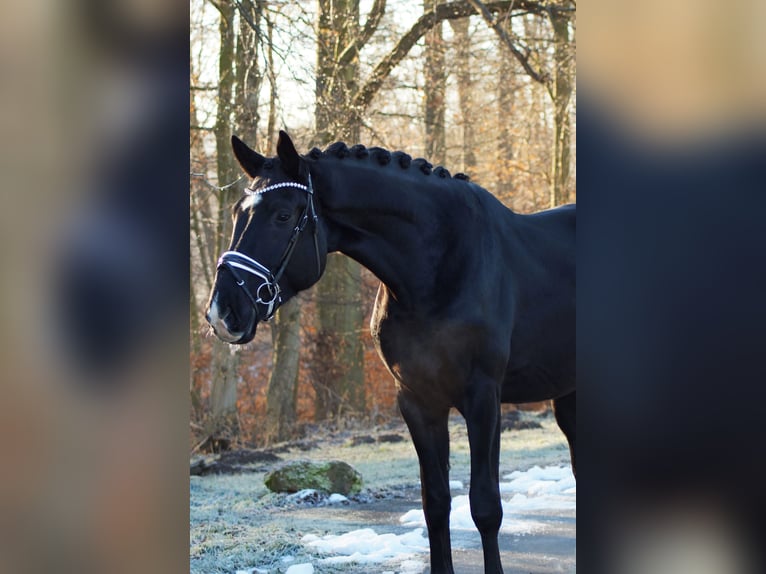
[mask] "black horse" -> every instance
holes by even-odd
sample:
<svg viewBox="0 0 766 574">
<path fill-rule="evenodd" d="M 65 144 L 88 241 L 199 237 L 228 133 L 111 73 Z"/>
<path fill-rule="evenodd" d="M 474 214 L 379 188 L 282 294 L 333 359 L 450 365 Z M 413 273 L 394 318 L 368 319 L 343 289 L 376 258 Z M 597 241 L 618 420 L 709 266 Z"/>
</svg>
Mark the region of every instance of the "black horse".
<svg viewBox="0 0 766 574">
<path fill-rule="evenodd" d="M 471 455 L 470 503 L 472 516 L 482 538 L 485 573 L 502 573 L 497 537 L 502 518 L 499 488 L 500 404 L 553 400 L 557 422 L 567 438 L 575 468 L 575 205 L 566 206 L 530 215 L 515 214 L 480 186 L 400 152 L 334 143 L 323 152 L 316 149 L 301 157 L 286 133 L 280 132 L 276 158 L 264 158 L 233 136 L 232 143 L 237 160 L 253 182 L 234 208 L 234 230 L 230 249 L 221 256 L 206 318 L 223 341 L 241 345 L 253 339 L 258 322 L 270 318 L 281 303 L 320 280 L 329 251 L 345 253 L 372 271 L 381 281 L 370 328 L 379 353 L 397 382 L 399 407 L 410 431 L 420 462 L 423 504 L 430 542 L 432 574 L 453 572 L 449 528 L 450 507 L 448 413 L 454 406 L 466 419 Z"/>
</svg>

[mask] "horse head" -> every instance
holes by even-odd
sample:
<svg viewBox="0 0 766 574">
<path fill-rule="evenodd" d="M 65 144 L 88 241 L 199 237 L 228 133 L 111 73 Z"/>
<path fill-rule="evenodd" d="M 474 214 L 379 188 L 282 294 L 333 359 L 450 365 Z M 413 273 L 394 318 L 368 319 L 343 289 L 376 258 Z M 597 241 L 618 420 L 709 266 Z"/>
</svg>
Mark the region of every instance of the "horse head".
<svg viewBox="0 0 766 574">
<path fill-rule="evenodd" d="M 251 149 L 236 136 L 232 136 L 233 151 L 241 167 L 251 179 L 244 196 L 233 206 L 233 232 L 229 249 L 220 256 L 206 314 L 206 318 L 219 338 L 228 343 L 243 344 L 252 340 L 259 322 L 269 320 L 280 306 L 300 291 L 308 288 L 318 281 L 325 268 L 327 253 L 327 233 L 318 211 L 308 161 L 298 154 L 292 141 L 284 131 L 280 131 L 276 158 L 266 158 Z"/>
</svg>

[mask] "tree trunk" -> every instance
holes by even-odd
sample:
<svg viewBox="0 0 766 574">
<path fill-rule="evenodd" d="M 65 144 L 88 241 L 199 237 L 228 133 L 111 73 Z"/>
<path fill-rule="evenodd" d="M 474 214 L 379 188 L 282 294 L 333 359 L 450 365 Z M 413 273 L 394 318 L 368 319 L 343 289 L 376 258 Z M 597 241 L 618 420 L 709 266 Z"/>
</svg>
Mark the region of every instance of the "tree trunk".
<svg viewBox="0 0 766 574">
<path fill-rule="evenodd" d="M 211 416 L 206 427 L 206 434 L 214 439 L 221 438 L 230 439 L 238 434 L 239 429 L 236 407 L 237 397 L 239 355 L 230 345 L 216 339 L 213 343 L 213 350 L 214 362 L 212 372 L 212 385 L 210 399 Z"/>
<path fill-rule="evenodd" d="M 231 124 L 231 111 L 235 78 L 234 67 L 235 41 L 234 16 L 236 11 L 232 2 L 222 2 L 217 5 L 220 13 L 219 33 L 220 39 L 218 101 L 215 130 L 216 144 L 218 186 L 224 186 L 239 177 L 239 169 L 234 160 L 230 148 Z M 207 431 L 210 436 L 224 434 L 229 438 L 238 432 L 236 405 L 238 376 L 239 354 L 233 351 L 230 346 L 216 340 L 213 344 L 211 395 L 211 410 Z M 217 191 L 219 211 L 218 215 L 217 254 L 224 250 L 229 233 L 229 219 L 224 212 L 241 189 L 235 186 Z"/>
<path fill-rule="evenodd" d="M 462 147 L 462 170 L 470 174 L 476 166 L 474 127 L 475 121 L 471 96 L 472 82 L 470 68 L 470 52 L 469 19 L 465 18 L 457 20 L 451 20 L 450 24 L 453 31 L 453 41 L 456 51 L 456 69 L 459 103 L 461 115 Z"/>
<path fill-rule="evenodd" d="M 277 88 L 276 75 L 274 66 L 273 31 L 273 23 L 270 17 L 266 14 L 267 26 L 267 58 L 269 78 L 270 93 L 269 111 L 266 138 L 266 153 L 271 156 L 273 153 L 274 142 L 276 138 L 277 106 Z"/>
<path fill-rule="evenodd" d="M 211 283 L 206 272 L 208 268 L 207 251 L 200 218 L 201 207 L 198 198 L 203 185 L 199 179 L 192 178 L 190 182 L 191 205 L 190 210 L 190 232 L 196 239 L 195 243 L 198 252 L 196 260 L 202 268 L 205 281 L 200 286 L 195 280 L 195 271 L 194 266 L 195 258 L 191 257 L 190 272 L 190 313 L 191 351 L 193 356 L 198 355 L 201 349 L 200 330 L 201 310 L 198 305 L 197 292 L 209 292 Z M 196 130 L 190 130 L 190 160 L 192 171 L 206 175 L 208 166 L 207 157 L 201 136 Z M 196 104 L 193 94 L 190 98 L 190 119 L 193 125 L 198 125 Z M 190 61 L 190 71 L 193 65 Z"/>
<path fill-rule="evenodd" d="M 260 91 L 263 77 L 258 65 L 259 59 L 258 51 L 259 45 L 258 33 L 251 26 L 259 27 L 261 19 L 261 3 L 254 4 L 251 0 L 240 0 L 241 10 L 248 16 L 239 18 L 239 35 L 237 40 L 236 59 L 236 124 L 239 137 L 248 143 L 251 147 L 256 148 L 258 141 L 258 127 L 260 118 L 258 108 Z M 227 154 L 231 155 L 230 148 Z"/>
<path fill-rule="evenodd" d="M 346 50 L 356 42 L 359 31 L 359 0 L 319 0 L 318 8 L 316 98 L 315 116 L 317 145 L 325 145 L 337 139 L 346 139 L 354 143 L 358 140 L 360 121 L 351 104 L 352 98 L 357 88 L 358 64 L 358 50 L 351 50 L 352 56 L 346 56 Z"/>
<path fill-rule="evenodd" d="M 364 317 L 360 304 L 361 268 L 358 263 L 340 255 L 331 255 L 328 260 L 324 276 L 317 287 L 317 350 L 312 361 L 313 382 L 317 393 L 315 420 L 333 419 L 347 413 L 363 413 L 365 406 L 363 349 L 361 337 Z M 359 0 L 319 0 L 317 54 L 316 105 L 316 144 L 324 145 L 336 139 L 343 139 L 352 144 L 358 142 L 360 122 L 358 115 L 349 123 L 347 115 L 355 113 L 351 106 L 351 100 L 357 88 L 358 62 L 358 48 L 352 48 L 359 41 Z"/>
<path fill-rule="evenodd" d="M 279 309 L 271 326 L 273 347 L 272 368 L 267 395 L 265 441 L 269 442 L 287 440 L 294 426 L 296 415 L 295 405 L 300 355 L 300 303 L 298 299 L 293 299 Z M 263 78 L 258 62 L 259 40 L 262 36 L 261 29 L 263 3 L 250 0 L 241 0 L 240 31 L 237 47 L 237 129 L 242 139 L 252 146 L 256 146 L 258 141 L 258 125 L 260 118 L 258 111 L 259 95 Z M 267 55 L 269 66 L 273 65 L 272 28 L 270 20 L 267 24 Z M 272 129 L 274 120 L 271 113 L 275 108 L 276 89 L 272 80 L 269 122 L 268 130 Z"/>
<path fill-rule="evenodd" d="M 234 159 L 230 146 L 233 96 L 235 83 L 235 69 L 234 64 L 236 33 L 234 27 L 235 8 L 232 2 L 225 1 L 215 5 L 219 8 L 220 16 L 219 28 L 220 38 L 218 97 L 216 119 L 214 130 L 216 142 L 217 174 L 219 186 L 225 186 L 239 177 L 239 167 Z M 229 237 L 229 225 L 228 208 L 241 189 L 235 186 L 217 191 L 219 212 L 216 220 L 219 224 L 216 254 L 223 252 Z"/>
<path fill-rule="evenodd" d="M 274 347 L 273 366 L 267 393 L 265 438 L 267 443 L 284 441 L 291 437 L 295 425 L 298 376 L 301 345 L 300 327 L 301 305 L 296 297 L 281 306 L 275 318 L 272 334 Z"/>
<path fill-rule="evenodd" d="M 351 259 L 338 254 L 329 255 L 326 271 L 317 298 L 319 326 L 313 371 L 316 394 L 316 420 L 333 419 L 349 414 L 358 415 L 364 412 L 365 404 L 363 347 L 361 341 L 364 315 L 362 311 L 360 290 L 361 278 L 361 267 Z"/>
<path fill-rule="evenodd" d="M 443 23 L 439 22 L 425 33 L 425 54 L 426 58 L 425 75 L 425 157 L 432 163 L 442 165 L 446 163 L 445 107 L 446 76 L 445 71 L 445 46 L 443 36 Z M 426 13 L 435 11 L 441 0 L 424 0 L 424 9 Z"/>
<path fill-rule="evenodd" d="M 504 200 L 509 200 L 512 193 L 513 183 L 511 166 L 513 159 L 513 144 L 512 129 L 514 98 L 513 86 L 514 78 L 513 61 L 510 56 L 505 56 L 501 60 L 498 77 L 497 100 L 498 150 L 497 172 L 498 176 L 497 187 L 497 194 Z"/>
<path fill-rule="evenodd" d="M 554 135 L 551 174 L 551 185 L 550 200 L 551 206 L 559 205 L 568 201 L 568 188 L 570 165 L 570 155 L 571 133 L 569 109 L 572 92 L 572 68 L 573 60 L 571 52 L 570 33 L 569 29 L 570 18 L 567 13 L 556 11 L 550 11 L 550 19 L 554 34 L 554 66 L 553 83 L 551 87 L 551 95 L 554 106 Z"/>
<path fill-rule="evenodd" d="M 267 421 L 266 442 L 284 441 L 291 438 L 296 422 L 296 406 L 301 347 L 301 299 L 294 298 L 279 308 L 272 324 L 273 358 L 273 366 L 267 395 L 266 416 Z M 273 148 L 276 122 L 277 91 L 273 55 L 273 23 L 267 15 L 266 55 L 269 68 L 270 94 L 267 134 L 269 151 Z"/>
</svg>

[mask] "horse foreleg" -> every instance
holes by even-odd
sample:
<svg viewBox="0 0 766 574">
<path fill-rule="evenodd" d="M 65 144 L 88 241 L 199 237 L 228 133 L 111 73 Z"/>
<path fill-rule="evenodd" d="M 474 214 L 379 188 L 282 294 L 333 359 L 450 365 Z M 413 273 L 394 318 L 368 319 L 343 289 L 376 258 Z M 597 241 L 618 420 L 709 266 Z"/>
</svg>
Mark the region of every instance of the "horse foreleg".
<svg viewBox="0 0 766 574">
<path fill-rule="evenodd" d="M 397 396 L 400 410 L 408 427 L 419 458 L 421 477 L 421 493 L 430 546 L 431 574 L 453 574 L 449 526 L 451 499 L 449 487 L 449 438 L 447 425 L 449 409 L 435 407 L 431 405 L 425 405 L 402 389 Z"/>
<path fill-rule="evenodd" d="M 503 574 L 498 545 L 498 534 L 503 516 L 498 483 L 500 439 L 500 398 L 498 385 L 487 377 L 471 382 L 463 411 L 467 426 L 471 455 L 471 477 L 469 497 L 472 517 L 481 536 L 484 558 L 485 574 Z"/>
<path fill-rule="evenodd" d="M 576 392 L 575 392 L 553 400 L 555 418 L 560 428 L 566 437 L 569 444 L 572 468 L 573 473 L 576 477 Z"/>
</svg>

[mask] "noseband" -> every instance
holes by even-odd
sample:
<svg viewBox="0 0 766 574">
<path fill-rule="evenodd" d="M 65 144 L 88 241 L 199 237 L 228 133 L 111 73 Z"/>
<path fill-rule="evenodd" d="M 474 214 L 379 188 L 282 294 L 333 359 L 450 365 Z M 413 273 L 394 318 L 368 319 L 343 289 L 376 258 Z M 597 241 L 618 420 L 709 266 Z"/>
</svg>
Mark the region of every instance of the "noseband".
<svg viewBox="0 0 766 574">
<path fill-rule="evenodd" d="M 262 305 L 267 309 L 263 319 L 267 321 L 271 319 L 282 302 L 281 295 L 281 290 L 278 283 L 288 264 L 301 234 L 310 220 L 313 222 L 313 238 L 317 267 L 317 279 L 321 274 L 321 265 L 318 242 L 318 218 L 314 204 L 314 193 L 311 177 L 309 173 L 307 186 L 296 182 L 281 182 L 256 190 L 247 187 L 245 192 L 249 195 L 258 195 L 281 188 L 295 188 L 307 192 L 308 200 L 298 224 L 294 229 L 280 260 L 276 271 L 272 273 L 269 268 L 248 256 L 237 251 L 226 251 L 220 257 L 217 264 L 217 270 L 226 267 L 235 279 L 238 286 L 242 288 L 258 315 L 258 304 Z M 244 271 L 261 279 L 254 296 L 238 270 Z"/>
</svg>

